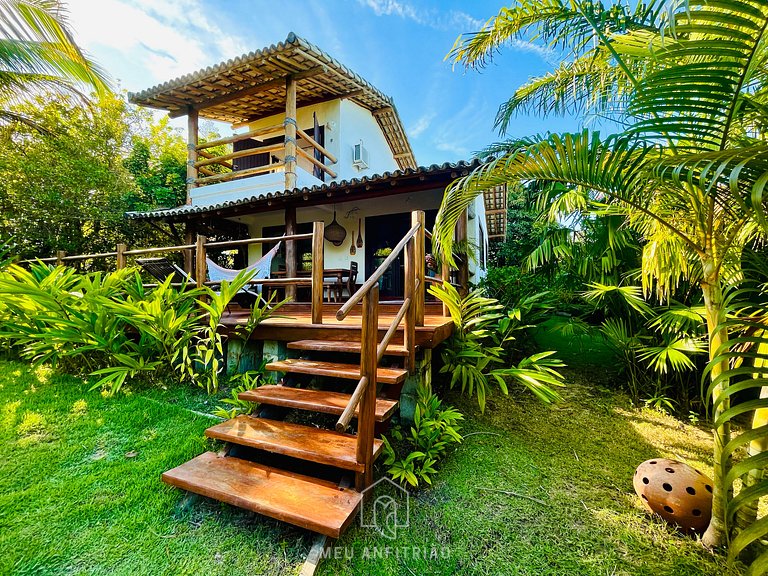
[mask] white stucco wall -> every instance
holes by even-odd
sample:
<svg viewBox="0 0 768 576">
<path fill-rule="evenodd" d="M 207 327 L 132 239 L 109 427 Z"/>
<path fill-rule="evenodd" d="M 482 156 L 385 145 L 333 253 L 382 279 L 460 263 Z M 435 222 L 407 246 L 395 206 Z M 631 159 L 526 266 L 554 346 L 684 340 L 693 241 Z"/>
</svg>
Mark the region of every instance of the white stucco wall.
<svg viewBox="0 0 768 576">
<path fill-rule="evenodd" d="M 416 210 L 430 210 L 439 208 L 443 190 L 432 190 L 406 194 L 399 194 L 388 197 L 336 203 L 337 220 L 347 231 L 347 235 L 343 243 L 337 247 L 328 241 L 324 242 L 325 268 L 348 267 L 350 261 L 357 261 L 359 268 L 358 282 L 365 280 L 365 247 L 357 249 L 354 256 L 349 255 L 351 243 L 357 239 L 358 223 L 362 220 L 362 235 L 366 239 L 365 222 L 366 217 L 390 214 L 407 213 Z M 279 210 L 261 214 L 244 216 L 233 219 L 248 225 L 252 237 L 261 237 L 264 227 L 284 225 L 284 212 Z M 334 204 L 297 208 L 297 223 L 309 223 L 322 220 L 327 225 L 331 223 L 333 216 Z M 261 245 L 251 245 L 249 253 L 249 261 L 254 262 L 261 254 Z M 401 238 L 392 238 L 393 247 Z"/>
<path fill-rule="evenodd" d="M 364 242 L 366 238 L 365 223 L 366 217 L 392 214 L 409 213 L 415 210 L 433 210 L 439 208 L 442 199 L 443 189 L 437 189 L 406 194 L 396 194 L 380 198 L 342 202 L 335 204 L 337 220 L 347 231 L 347 235 L 342 245 L 337 247 L 326 241 L 324 245 L 325 268 L 347 268 L 350 261 L 357 261 L 359 268 L 358 283 L 365 279 L 366 262 L 365 247 L 357 249 L 354 257 L 349 254 L 351 243 L 357 240 L 358 223 L 361 222 Z M 232 219 L 248 225 L 251 237 L 262 237 L 264 227 L 284 226 L 284 211 L 279 210 L 244 216 Z M 468 236 L 471 243 L 479 244 L 479 228 L 482 227 L 487 261 L 488 245 L 483 198 L 479 196 L 474 205 L 474 217 L 468 220 Z M 332 223 L 334 204 L 297 208 L 297 223 L 309 223 L 322 220 L 326 225 Z M 485 270 L 478 256 L 478 262 L 470 261 L 470 281 L 477 284 L 485 275 Z M 262 254 L 261 245 L 251 245 L 249 253 L 249 263 L 257 260 Z M 390 245 L 393 246 L 401 239 L 393 237 Z"/>
<path fill-rule="evenodd" d="M 325 163 L 338 175 L 332 180 L 326 175 L 326 183 L 337 180 L 348 180 L 396 170 L 397 165 L 392 152 L 376 120 L 368 110 L 348 100 L 335 100 L 297 109 L 297 126 L 311 135 L 313 127 L 313 114 L 317 115 L 318 124 L 325 126 L 325 148 L 338 159 L 336 164 Z M 272 173 L 258 175 L 234 181 L 211 184 L 192 189 L 191 194 L 192 205 L 206 206 L 228 201 L 232 201 L 262 194 L 284 190 L 284 170 L 279 170 Z M 298 159 L 297 187 L 310 187 L 324 183 L 313 175 L 313 165 L 301 155 Z M 362 171 L 352 165 L 353 146 L 361 141 L 368 152 L 369 167 Z M 282 126 L 285 114 L 278 114 L 250 123 L 246 130 L 252 130 L 277 125 Z M 261 138 L 266 139 L 282 135 L 282 127 L 272 133 L 264 134 Z"/>
</svg>

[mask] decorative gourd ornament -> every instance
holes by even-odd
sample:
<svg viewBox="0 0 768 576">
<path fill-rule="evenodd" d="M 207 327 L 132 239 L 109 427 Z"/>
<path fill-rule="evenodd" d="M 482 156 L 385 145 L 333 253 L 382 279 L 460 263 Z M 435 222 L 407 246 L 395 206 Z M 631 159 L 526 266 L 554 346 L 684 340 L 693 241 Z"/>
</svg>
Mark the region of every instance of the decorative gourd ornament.
<svg viewBox="0 0 768 576">
<path fill-rule="evenodd" d="M 712 480 L 702 473 L 688 465 L 674 460 L 659 458 L 645 461 L 636 469 L 633 481 L 635 490 L 647 510 L 657 514 L 670 524 L 675 524 L 688 533 L 704 533 L 710 521 L 712 505 Z"/>
</svg>

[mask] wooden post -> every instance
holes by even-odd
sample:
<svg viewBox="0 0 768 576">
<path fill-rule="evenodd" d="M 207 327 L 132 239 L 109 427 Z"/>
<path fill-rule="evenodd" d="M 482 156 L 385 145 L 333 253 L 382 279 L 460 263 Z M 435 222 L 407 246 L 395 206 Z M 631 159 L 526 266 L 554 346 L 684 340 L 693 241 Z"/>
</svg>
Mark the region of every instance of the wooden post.
<svg viewBox="0 0 768 576">
<path fill-rule="evenodd" d="M 296 243 L 293 239 L 286 241 L 286 277 L 291 278 L 297 277 L 297 262 Z M 297 233 L 296 210 L 296 206 L 288 206 L 285 210 L 285 223 L 287 235 L 293 235 Z M 295 300 L 296 296 L 296 285 L 288 285 L 285 290 L 286 296 Z"/>
<path fill-rule="evenodd" d="M 296 169 L 297 171 L 296 132 L 296 82 L 293 76 L 289 75 L 286 80 L 286 101 L 284 125 L 285 131 L 285 154 L 284 158 L 285 166 L 285 190 L 293 190 L 297 184 Z"/>
<path fill-rule="evenodd" d="M 202 235 L 198 235 L 196 240 L 195 263 L 195 278 L 198 289 L 202 287 L 206 281 L 207 276 L 206 250 L 205 245 L 207 238 Z"/>
<path fill-rule="evenodd" d="M 357 462 L 365 467 L 362 473 L 356 473 L 356 490 L 362 491 L 369 487 L 373 480 L 373 449 L 377 384 L 376 380 L 377 372 L 378 314 L 379 290 L 377 283 L 363 296 L 362 307 L 361 365 L 361 376 L 368 377 L 368 383 L 360 401 L 358 417 L 357 444 Z"/>
<path fill-rule="evenodd" d="M 450 266 L 445 255 L 441 255 L 441 278 L 444 283 L 446 282 L 450 283 L 451 277 L 451 273 Z M 444 303 L 442 303 L 442 315 L 445 317 L 450 317 L 450 312 L 448 306 Z"/>
<path fill-rule="evenodd" d="M 405 264 L 404 268 L 405 276 L 405 297 L 411 299 L 405 318 L 404 337 L 404 346 L 408 352 L 406 368 L 411 374 L 415 367 L 415 330 L 417 315 L 417 306 L 418 296 L 415 288 L 416 284 L 418 267 L 417 263 L 418 253 L 416 237 L 409 240 L 405 247 Z M 419 291 L 424 291 L 421 286 Z M 417 213 L 413 212 L 414 218 Z"/>
<path fill-rule="evenodd" d="M 324 256 L 324 221 L 314 222 L 313 229 L 312 252 L 312 264 L 311 311 L 313 324 L 322 324 L 323 308 Z"/>
<path fill-rule="evenodd" d="M 198 119 L 199 121 L 198 111 L 190 107 L 188 110 L 188 127 L 187 150 L 188 155 L 187 162 L 187 193 L 186 204 L 191 205 L 191 190 L 195 187 L 198 176 L 198 169 L 194 166 L 198 159 L 198 153 L 196 148 L 198 144 Z"/>
<path fill-rule="evenodd" d="M 190 248 L 183 251 L 184 265 L 184 270 L 187 275 L 191 276 L 193 272 L 193 252 Z M 192 245 L 195 241 L 195 236 L 191 226 L 188 223 L 185 230 L 184 241 L 184 245 Z"/>
<path fill-rule="evenodd" d="M 66 251 L 60 250 L 56 252 L 56 266 L 60 266 L 64 264 L 63 259 L 66 255 Z"/>
<path fill-rule="evenodd" d="M 425 211 L 414 211 L 412 214 L 412 225 L 420 224 L 420 227 L 414 238 L 415 243 L 414 250 L 415 268 L 414 273 L 418 287 L 412 292 L 407 292 L 411 297 L 415 304 L 415 326 L 424 326 L 425 294 L 426 288 L 425 279 L 426 255 L 425 248 L 426 244 L 425 237 Z"/>
<path fill-rule="evenodd" d="M 458 263 L 458 277 L 459 291 L 462 296 L 466 295 L 468 291 L 469 281 L 469 254 L 461 254 L 461 259 Z M 467 247 L 466 242 L 468 238 L 467 229 L 468 231 L 468 214 L 466 208 L 462 213 L 458 221 L 456 229 L 456 240 L 465 251 Z"/>
<path fill-rule="evenodd" d="M 122 243 L 118 243 L 116 249 L 117 254 L 116 259 L 116 269 L 119 270 L 126 268 L 126 257 L 124 253 L 127 248 L 126 244 Z"/>
</svg>

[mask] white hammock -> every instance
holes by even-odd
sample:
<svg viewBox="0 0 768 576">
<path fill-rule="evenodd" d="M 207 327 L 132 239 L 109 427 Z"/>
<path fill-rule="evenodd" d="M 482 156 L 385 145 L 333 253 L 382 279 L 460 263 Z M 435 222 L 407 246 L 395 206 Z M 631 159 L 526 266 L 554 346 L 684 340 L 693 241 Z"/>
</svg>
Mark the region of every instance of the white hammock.
<svg viewBox="0 0 768 576">
<path fill-rule="evenodd" d="M 217 282 L 226 281 L 230 282 L 239 274 L 244 270 L 256 270 L 251 280 L 264 279 L 270 277 L 272 262 L 282 243 L 280 242 L 256 262 L 245 268 L 237 270 L 225 268 L 218 265 L 210 259 L 206 258 L 209 279 L 213 282 Z M 256 291 L 261 294 L 261 285 L 256 285 Z"/>
</svg>

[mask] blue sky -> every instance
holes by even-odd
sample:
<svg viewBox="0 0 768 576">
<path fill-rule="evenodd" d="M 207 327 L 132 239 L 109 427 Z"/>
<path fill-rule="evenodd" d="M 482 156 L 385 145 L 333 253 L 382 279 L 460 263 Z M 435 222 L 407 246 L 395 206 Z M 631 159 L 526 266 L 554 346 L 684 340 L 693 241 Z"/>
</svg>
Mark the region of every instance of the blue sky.
<svg viewBox="0 0 768 576">
<path fill-rule="evenodd" d="M 69 0 L 70 21 L 79 42 L 127 90 L 136 91 L 285 39 L 290 30 L 312 42 L 393 97 L 420 165 L 467 159 L 474 152 L 499 138 L 492 124 L 499 105 L 525 80 L 552 68 L 553 57 L 548 51 L 514 42 L 488 67 L 479 72 L 455 68 L 443 59 L 460 33 L 478 30 L 505 3 L 480 0 L 470 2 L 399 0 L 270 0 Z M 573 119 L 520 117 L 511 124 L 510 136 L 522 136 L 547 131 L 559 132 L 577 127 Z"/>
</svg>

